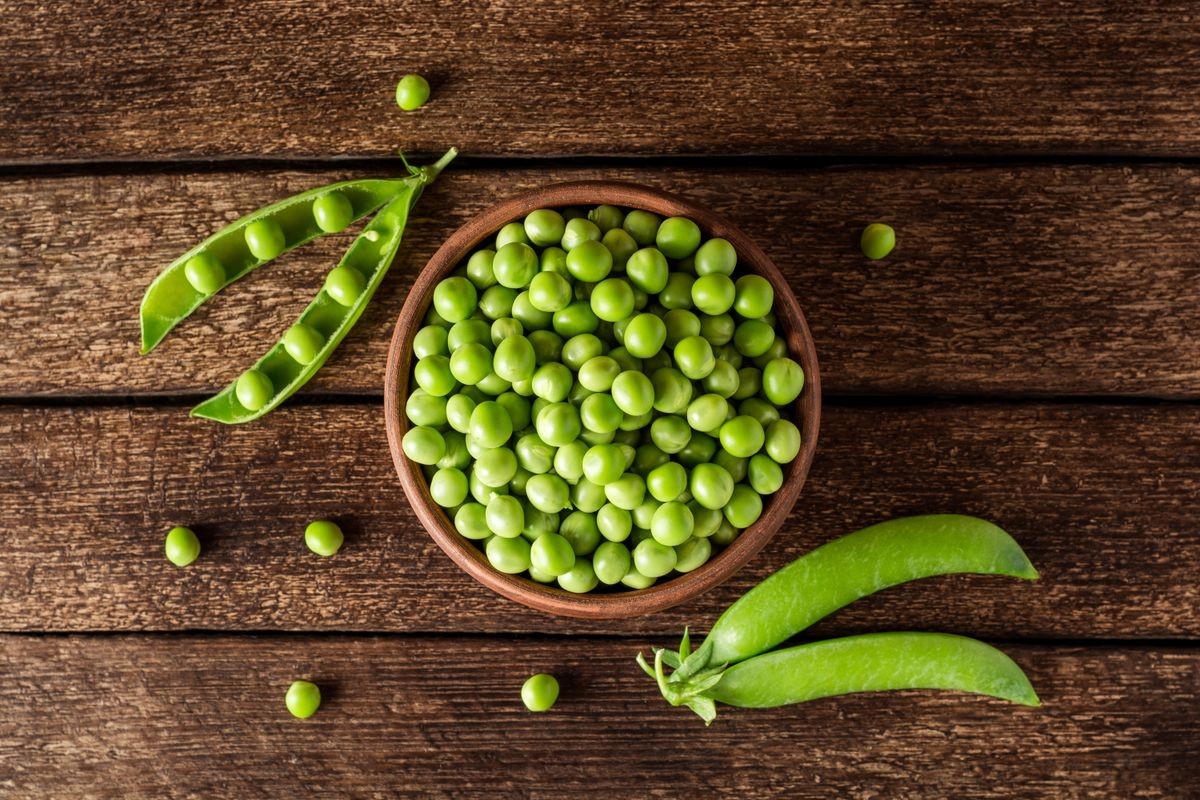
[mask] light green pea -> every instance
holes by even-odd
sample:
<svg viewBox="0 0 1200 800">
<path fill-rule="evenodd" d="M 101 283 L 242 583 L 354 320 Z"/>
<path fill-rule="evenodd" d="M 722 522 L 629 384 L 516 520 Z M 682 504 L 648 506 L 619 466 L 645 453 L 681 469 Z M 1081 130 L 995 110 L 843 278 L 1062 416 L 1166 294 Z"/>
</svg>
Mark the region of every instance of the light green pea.
<svg viewBox="0 0 1200 800">
<path fill-rule="evenodd" d="M 655 511 L 651 523 L 651 533 L 653 538 L 662 545 L 673 546 L 681 544 L 691 537 L 694 525 L 694 520 L 690 510 L 685 504 L 677 502 L 666 502 Z"/>
<path fill-rule="evenodd" d="M 676 557 L 675 570 L 681 573 L 691 572 L 703 565 L 710 559 L 712 551 L 712 544 L 709 538 L 692 538 L 675 547 Z"/>
<path fill-rule="evenodd" d="M 531 546 L 529 541 L 519 535 L 514 538 L 505 538 L 497 535 L 486 541 L 485 554 L 491 566 L 500 572 L 508 574 L 518 574 L 528 570 L 531 562 Z"/>
<path fill-rule="evenodd" d="M 634 566 L 640 574 L 653 578 L 663 577 L 674 569 L 677 562 L 677 556 L 674 548 L 662 544 L 654 539 L 650 538 L 639 542 L 632 552 Z"/>
<path fill-rule="evenodd" d="M 598 581 L 607 585 L 614 585 L 620 582 L 632 565 L 632 558 L 629 550 L 622 542 L 610 540 L 600 543 L 592 557 L 593 570 Z"/>
<path fill-rule="evenodd" d="M 510 495 L 495 495 L 488 502 L 485 513 L 485 521 L 489 530 L 497 537 L 510 539 L 520 537 L 525 525 L 523 506 L 519 499 Z M 528 568 L 528 558 L 526 554 L 526 565 L 520 571 Z"/>
<path fill-rule="evenodd" d="M 767 363 L 762 372 L 762 389 L 768 400 L 778 406 L 785 406 L 795 401 L 803 389 L 805 377 L 803 369 L 796 362 L 789 358 L 778 358 Z"/>
<path fill-rule="evenodd" d="M 492 535 L 486 524 L 486 511 L 484 505 L 476 502 L 468 502 L 461 505 L 455 515 L 454 522 L 457 531 L 466 538 L 474 540 L 484 540 Z"/>
<path fill-rule="evenodd" d="M 781 464 L 786 464 L 794 460 L 799 453 L 801 446 L 801 434 L 795 424 L 788 420 L 778 419 L 770 424 L 766 429 L 765 438 L 765 451 L 772 459 Z"/>
<path fill-rule="evenodd" d="M 864 229 L 860 239 L 860 246 L 864 255 L 871 260 L 878 260 L 887 256 L 894 248 L 896 239 L 894 229 L 884 223 L 872 223 Z"/>
<path fill-rule="evenodd" d="M 446 468 L 438 470 L 430 481 L 429 487 L 431 496 L 438 505 L 444 508 L 454 508 L 465 502 L 468 492 L 468 481 L 466 475 L 458 468 Z"/>
<path fill-rule="evenodd" d="M 201 547 L 198 537 L 190 528 L 179 526 L 171 529 L 165 538 L 164 547 L 166 558 L 175 565 L 181 567 L 187 566 L 196 560 L 199 556 Z"/>
<path fill-rule="evenodd" d="M 724 515 L 731 525 L 741 530 L 749 527 L 761 517 L 763 506 L 761 496 L 751 488 L 743 484 L 738 484 L 733 490 L 730 500 L 724 508 Z"/>
<path fill-rule="evenodd" d="M 260 261 L 270 260 L 281 254 L 286 244 L 284 232 L 278 222 L 268 217 L 250 222 L 244 229 L 244 237 L 247 247 L 252 255 Z"/>
<path fill-rule="evenodd" d="M 763 454 L 756 454 L 749 460 L 748 474 L 751 487 L 761 495 L 769 495 L 774 493 L 782 487 L 784 478 L 782 469 L 779 464 L 767 455 Z"/>
</svg>

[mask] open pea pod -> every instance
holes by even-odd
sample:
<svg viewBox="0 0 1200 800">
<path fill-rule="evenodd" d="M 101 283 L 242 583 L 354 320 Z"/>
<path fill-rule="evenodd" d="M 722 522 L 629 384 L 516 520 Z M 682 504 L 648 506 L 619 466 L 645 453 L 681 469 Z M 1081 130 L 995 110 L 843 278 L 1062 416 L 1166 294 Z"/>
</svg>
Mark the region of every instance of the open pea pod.
<svg viewBox="0 0 1200 800">
<path fill-rule="evenodd" d="M 404 192 L 416 176 L 403 178 L 354 180 L 336 183 L 297 194 L 262 208 L 224 227 L 168 265 L 148 287 L 140 306 L 141 352 L 147 354 L 179 323 L 220 290 L 269 261 L 322 235 L 339 231 L 381 207 L 392 198 Z"/>
<path fill-rule="evenodd" d="M 316 373 L 357 321 L 387 272 L 399 248 L 410 210 L 428 183 L 432 182 L 457 152 L 452 149 L 435 164 L 425 168 L 412 168 L 412 176 L 404 181 L 400 192 L 377 213 L 354 241 L 337 266 L 328 274 L 325 285 L 284 336 L 250 369 L 220 392 L 192 409 L 191 415 L 229 424 L 248 422 L 262 416 L 277 406 L 301 387 Z"/>
</svg>

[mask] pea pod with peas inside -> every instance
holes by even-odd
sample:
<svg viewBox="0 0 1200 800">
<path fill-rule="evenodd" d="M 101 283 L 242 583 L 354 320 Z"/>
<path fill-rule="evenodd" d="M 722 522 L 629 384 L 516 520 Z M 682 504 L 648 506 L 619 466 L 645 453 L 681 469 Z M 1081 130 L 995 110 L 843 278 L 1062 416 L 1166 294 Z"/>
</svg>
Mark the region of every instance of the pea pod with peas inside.
<svg viewBox="0 0 1200 800">
<path fill-rule="evenodd" d="M 258 210 L 224 227 L 167 266 L 148 287 L 140 306 L 141 353 L 148 353 L 179 323 L 223 288 L 267 262 L 324 234 L 338 232 L 381 207 L 392 198 L 404 192 L 413 177 L 398 179 L 371 179 L 340 182 L 297 194 Z"/>
<path fill-rule="evenodd" d="M 874 525 L 826 544 L 773 574 L 729 607 L 693 654 L 687 633 L 678 653 L 657 649 L 653 669 L 639 654 L 638 661 L 672 705 L 688 705 L 708 722 L 715 716 L 715 701 L 752 708 L 762 697 L 785 698 L 771 706 L 835 694 L 901 688 L 950 688 L 983 693 L 1035 706 L 1038 700 L 1019 669 L 996 650 L 972 640 L 944 642 L 933 634 L 903 634 L 904 638 L 848 637 L 836 648 L 826 641 L 761 655 L 845 605 L 887 587 L 930 576 L 955 573 L 996 574 L 1036 580 L 1038 574 L 1017 543 L 999 527 L 980 519 L 959 515 L 932 515 L 898 519 Z M 663 665 L 675 669 L 668 678 Z"/>
<path fill-rule="evenodd" d="M 328 274 L 323 288 L 282 338 L 249 370 L 216 395 L 192 409 L 191 415 L 230 424 L 248 422 L 269 412 L 306 383 L 335 349 L 359 318 L 387 271 L 400 245 L 410 210 L 424 188 L 457 153 L 453 149 L 429 168 L 411 168 L 412 175 L 401 191 L 378 212 L 354 241 L 337 266 Z"/>
</svg>

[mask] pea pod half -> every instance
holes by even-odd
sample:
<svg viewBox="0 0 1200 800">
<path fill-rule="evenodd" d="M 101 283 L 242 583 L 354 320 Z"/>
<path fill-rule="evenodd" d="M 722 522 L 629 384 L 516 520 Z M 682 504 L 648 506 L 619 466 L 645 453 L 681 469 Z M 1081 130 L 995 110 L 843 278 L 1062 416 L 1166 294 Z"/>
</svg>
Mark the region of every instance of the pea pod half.
<svg viewBox="0 0 1200 800">
<path fill-rule="evenodd" d="M 400 192 L 381 209 L 357 237 L 336 268 L 329 273 L 324 287 L 286 333 L 252 368 L 216 395 L 192 409 L 191 415 L 230 424 L 247 422 L 260 417 L 277 406 L 306 383 L 332 353 L 358 319 L 389 268 L 400 245 L 409 212 L 423 190 L 457 153 L 452 149 L 435 164 L 425 168 L 410 168 L 412 176 L 404 180 Z"/>
<path fill-rule="evenodd" d="M 867 634 L 815 642 L 767 653 L 741 662 L 726 669 L 708 687 L 692 695 L 675 694 L 669 684 L 664 692 L 675 705 L 686 704 L 709 723 L 716 717 L 715 702 L 739 708 L 770 708 L 844 694 L 909 689 L 955 690 L 986 695 L 1028 706 L 1040 706 L 1040 700 L 1022 669 L 1003 652 L 971 638 L 940 633 L 892 632 Z M 656 657 L 656 677 L 663 677 L 662 658 Z"/>
<path fill-rule="evenodd" d="M 263 264 L 324 234 L 339 231 L 381 207 L 392 198 L 403 193 L 416 176 L 406 178 L 357 180 L 336 183 L 297 194 L 258 210 L 224 227 L 168 265 L 148 287 L 140 306 L 141 352 L 147 354 L 179 323 L 220 290 Z"/>
</svg>

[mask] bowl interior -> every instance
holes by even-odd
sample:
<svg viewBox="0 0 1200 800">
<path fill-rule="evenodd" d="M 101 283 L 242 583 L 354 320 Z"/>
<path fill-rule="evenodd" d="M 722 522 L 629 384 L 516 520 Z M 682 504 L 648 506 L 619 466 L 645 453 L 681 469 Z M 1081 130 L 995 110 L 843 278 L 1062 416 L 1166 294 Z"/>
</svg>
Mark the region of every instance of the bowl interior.
<svg viewBox="0 0 1200 800">
<path fill-rule="evenodd" d="M 715 213 L 659 190 L 630 183 L 586 181 L 551 185 L 505 199 L 462 225 L 439 249 L 415 281 L 396 324 L 390 346 L 385 381 L 385 422 L 393 461 L 407 497 L 421 523 L 445 553 L 474 578 L 500 594 L 528 606 L 558 615 L 597 619 L 626 618 L 664 609 L 688 600 L 725 580 L 759 551 L 780 526 L 798 498 L 814 455 L 820 418 L 820 379 L 814 343 L 797 299 L 774 263 L 747 235 Z M 731 242 L 739 255 L 739 269 L 760 274 L 771 283 L 775 293 L 775 314 L 791 354 L 805 370 L 806 382 L 794 409 L 803 440 L 800 454 L 785 470 L 785 482 L 778 492 L 764 499 L 762 516 L 701 568 L 643 590 L 578 594 L 494 570 L 480 549 L 459 535 L 445 512 L 432 500 L 422 469 L 405 457 L 400 444 L 409 424 L 403 410 L 407 400 L 412 361 L 412 344 L 431 303 L 433 288 L 504 224 L 522 218 L 533 209 L 603 204 L 648 210 L 663 216 L 687 216 L 697 223 L 706 237 L 723 237 Z"/>
</svg>

